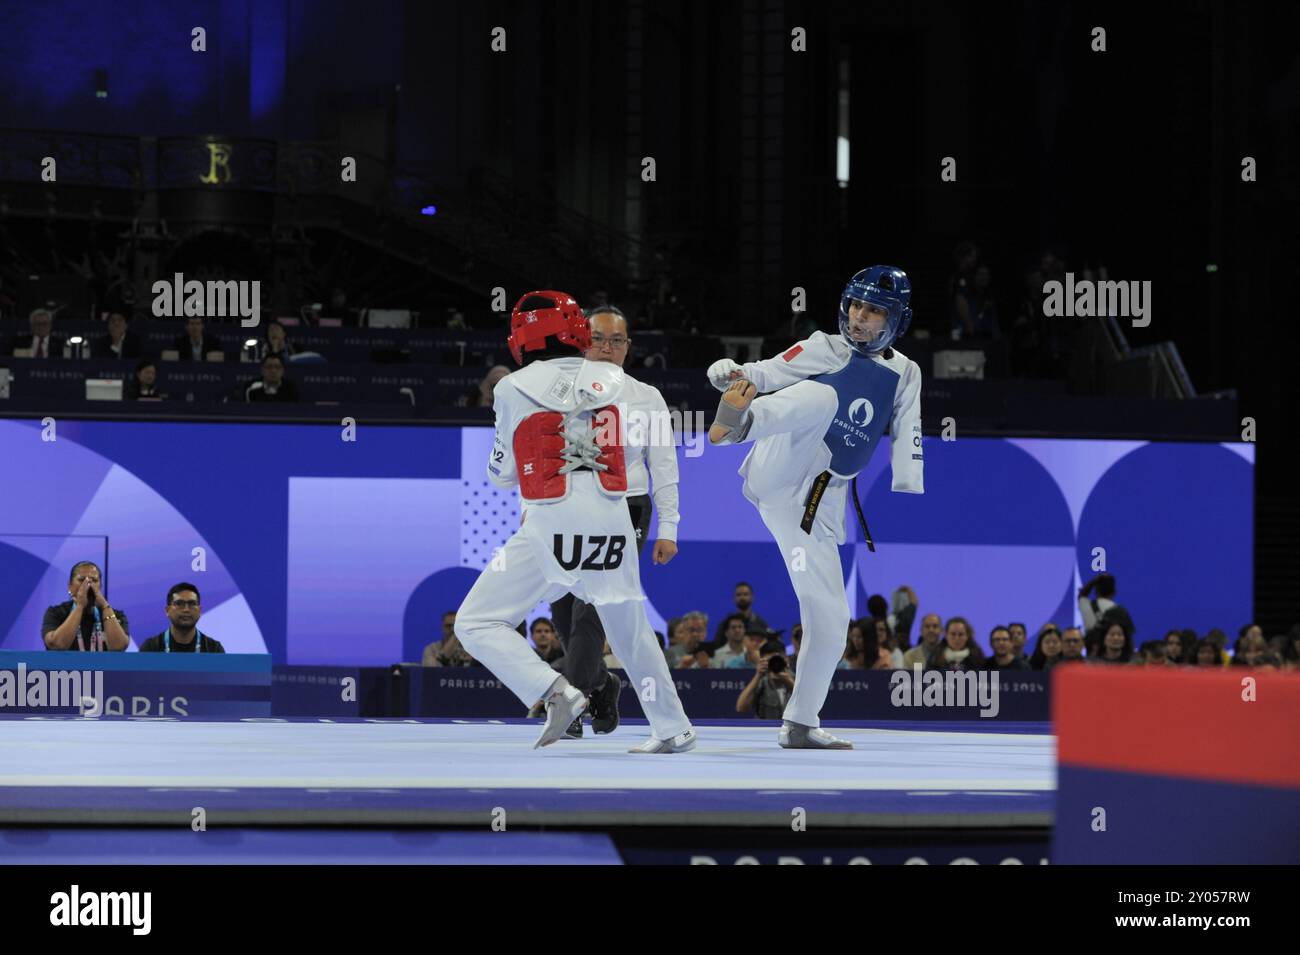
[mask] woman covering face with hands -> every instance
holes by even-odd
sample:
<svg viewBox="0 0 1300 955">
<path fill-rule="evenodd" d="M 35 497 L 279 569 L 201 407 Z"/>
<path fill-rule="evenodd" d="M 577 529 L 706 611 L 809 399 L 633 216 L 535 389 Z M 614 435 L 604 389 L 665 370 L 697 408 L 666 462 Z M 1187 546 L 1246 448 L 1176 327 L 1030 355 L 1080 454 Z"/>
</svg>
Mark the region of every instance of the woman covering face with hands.
<svg viewBox="0 0 1300 955">
<path fill-rule="evenodd" d="M 106 650 L 121 651 L 126 649 L 130 641 L 126 616 L 112 607 L 103 589 L 102 575 L 97 565 L 91 562 L 80 562 L 74 566 L 70 574 L 67 589 L 71 600 L 47 608 L 42 626 L 43 643 L 48 650 L 72 650 L 91 651 Z"/>
</svg>

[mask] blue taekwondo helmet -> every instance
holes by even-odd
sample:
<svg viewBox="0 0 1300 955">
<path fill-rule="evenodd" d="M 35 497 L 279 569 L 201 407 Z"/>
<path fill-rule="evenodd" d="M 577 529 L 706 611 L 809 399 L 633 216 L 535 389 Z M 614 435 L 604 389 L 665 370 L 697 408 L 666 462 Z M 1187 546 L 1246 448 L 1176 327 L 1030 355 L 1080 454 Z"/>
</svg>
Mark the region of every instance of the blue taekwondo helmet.
<svg viewBox="0 0 1300 955">
<path fill-rule="evenodd" d="M 895 267 L 878 265 L 858 272 L 847 284 L 841 297 L 839 313 L 839 328 L 844 339 L 854 351 L 863 356 L 879 354 L 887 349 L 905 333 L 911 322 L 914 313 L 910 307 L 911 287 L 906 273 Z M 886 310 L 886 320 L 883 330 L 872 342 L 855 341 L 850 334 L 849 312 L 850 304 L 855 301 L 874 305 Z"/>
</svg>

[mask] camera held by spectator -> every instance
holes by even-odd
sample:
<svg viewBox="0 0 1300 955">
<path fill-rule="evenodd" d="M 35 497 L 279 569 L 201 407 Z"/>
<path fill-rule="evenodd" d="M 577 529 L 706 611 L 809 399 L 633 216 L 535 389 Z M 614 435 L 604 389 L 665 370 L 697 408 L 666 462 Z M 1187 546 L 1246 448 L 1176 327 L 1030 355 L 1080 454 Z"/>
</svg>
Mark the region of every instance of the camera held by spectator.
<svg viewBox="0 0 1300 955">
<path fill-rule="evenodd" d="M 774 639 L 763 644 L 759 650 L 759 658 L 754 675 L 737 700 L 736 709 L 738 713 L 753 713 L 758 719 L 775 720 L 781 719 L 790 696 L 793 691 L 795 680 L 784 653 L 784 645 Z"/>
</svg>

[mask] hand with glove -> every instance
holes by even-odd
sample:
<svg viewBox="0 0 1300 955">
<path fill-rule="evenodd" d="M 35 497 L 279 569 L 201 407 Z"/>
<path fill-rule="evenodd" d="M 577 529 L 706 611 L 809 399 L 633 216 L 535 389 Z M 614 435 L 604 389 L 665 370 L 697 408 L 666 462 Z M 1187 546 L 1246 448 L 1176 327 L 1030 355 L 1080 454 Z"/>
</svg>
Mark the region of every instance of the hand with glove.
<svg viewBox="0 0 1300 955">
<path fill-rule="evenodd" d="M 713 363 L 707 370 L 707 375 L 712 385 L 720 391 L 725 392 L 733 380 L 743 376 L 743 367 L 729 358 L 723 358 Z"/>
</svg>

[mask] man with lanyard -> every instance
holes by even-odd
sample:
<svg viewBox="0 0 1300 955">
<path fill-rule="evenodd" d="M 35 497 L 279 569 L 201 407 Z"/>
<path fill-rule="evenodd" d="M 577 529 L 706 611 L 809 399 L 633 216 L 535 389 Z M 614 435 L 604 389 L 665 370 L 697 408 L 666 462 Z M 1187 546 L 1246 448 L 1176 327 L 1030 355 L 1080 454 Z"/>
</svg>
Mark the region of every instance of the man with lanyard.
<svg viewBox="0 0 1300 955">
<path fill-rule="evenodd" d="M 887 425 L 891 431 L 892 491 L 923 494 L 919 366 L 891 347 L 911 323 L 910 280 L 901 269 L 877 265 L 854 275 L 841 295 L 838 336 L 817 332 L 775 358 L 740 365 L 727 358 L 714 363 L 707 372 L 711 383 L 724 393 L 708 437 L 712 445 L 755 442 L 740 469 L 744 494 L 756 507 L 786 559 L 804 628 L 795 686 L 777 739 L 784 748 L 851 749 L 852 745 L 819 728 L 819 715 L 842 651 L 850 617 L 837 545 L 846 542 L 845 516 L 850 484 L 866 466 Z M 868 549 L 875 550 L 854 488 L 851 496 Z"/>
<path fill-rule="evenodd" d="M 140 647 L 140 652 L 162 652 L 225 653 L 224 648 L 218 641 L 198 631 L 197 623 L 201 613 L 199 589 L 191 583 L 183 582 L 175 585 L 168 591 L 165 611 L 171 624 L 164 632 L 149 638 Z"/>
</svg>

